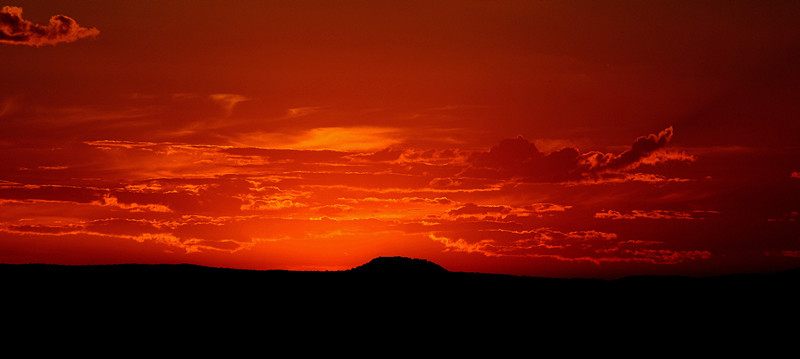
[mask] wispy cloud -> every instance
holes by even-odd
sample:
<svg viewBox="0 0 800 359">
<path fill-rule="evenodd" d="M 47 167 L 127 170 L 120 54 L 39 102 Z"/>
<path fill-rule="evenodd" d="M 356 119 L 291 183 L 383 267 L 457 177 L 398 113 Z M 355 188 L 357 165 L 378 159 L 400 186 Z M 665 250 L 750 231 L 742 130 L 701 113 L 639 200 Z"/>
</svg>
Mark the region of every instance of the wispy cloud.
<svg viewBox="0 0 800 359">
<path fill-rule="evenodd" d="M 629 213 L 624 213 L 612 210 L 595 213 L 594 218 L 603 219 L 679 219 L 695 219 L 692 213 L 688 212 L 661 210 L 653 210 L 649 211 L 641 210 L 634 210 Z"/>
<path fill-rule="evenodd" d="M 620 241 L 617 234 L 592 230 L 564 232 L 550 228 L 539 228 L 530 230 L 519 231 L 499 230 L 482 231 L 483 235 L 479 240 L 466 237 L 458 237 L 459 233 L 446 234 L 430 233 L 429 238 L 443 244 L 448 251 L 482 254 L 488 257 L 524 258 L 551 258 L 559 261 L 578 262 L 587 262 L 597 264 L 619 262 L 634 262 L 656 264 L 676 264 L 681 262 L 702 260 L 711 258 L 712 253 L 704 250 L 680 250 L 651 248 L 655 243 L 648 242 Z"/>
<path fill-rule="evenodd" d="M 244 96 L 237 94 L 212 94 L 208 96 L 225 110 L 226 115 L 232 114 L 234 107 L 239 103 L 250 99 Z"/>
<path fill-rule="evenodd" d="M 301 107 L 291 108 L 287 109 L 286 113 L 288 117 L 293 118 L 298 117 L 305 116 L 318 111 L 320 107 L 308 106 L 304 106 L 306 107 Z"/>
<path fill-rule="evenodd" d="M 313 128 L 298 134 L 274 133 L 276 132 L 264 133 L 253 132 L 241 135 L 232 143 L 238 146 L 268 148 L 278 148 L 300 150 L 313 150 L 360 151 L 373 151 L 378 150 L 401 143 L 405 140 L 406 134 L 401 129 L 389 127 L 357 126 L 355 127 L 323 127 Z"/>
<path fill-rule="evenodd" d="M 11 99 L 6 99 L 1 102 L 0 103 L 0 117 L 2 117 L 8 113 L 10 113 L 13 109 L 14 104 Z"/>
</svg>

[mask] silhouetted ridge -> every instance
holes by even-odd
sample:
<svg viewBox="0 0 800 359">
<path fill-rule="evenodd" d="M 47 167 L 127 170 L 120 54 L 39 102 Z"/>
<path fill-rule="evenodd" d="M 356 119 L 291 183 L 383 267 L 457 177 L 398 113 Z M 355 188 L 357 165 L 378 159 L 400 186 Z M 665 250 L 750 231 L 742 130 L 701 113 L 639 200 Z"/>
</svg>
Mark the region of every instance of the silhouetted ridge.
<svg viewBox="0 0 800 359">
<path fill-rule="evenodd" d="M 403 275 L 436 274 L 440 274 L 449 273 L 446 269 L 428 260 L 411 258 L 397 256 L 395 257 L 378 257 L 365 264 L 350 270 L 352 272 L 370 274 Z"/>
</svg>

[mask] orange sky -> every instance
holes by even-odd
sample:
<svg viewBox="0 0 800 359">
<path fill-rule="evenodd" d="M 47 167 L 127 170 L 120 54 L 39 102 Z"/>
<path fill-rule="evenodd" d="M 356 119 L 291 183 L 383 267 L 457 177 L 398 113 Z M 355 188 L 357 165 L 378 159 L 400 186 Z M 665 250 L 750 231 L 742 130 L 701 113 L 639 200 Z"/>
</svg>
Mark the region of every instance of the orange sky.
<svg viewBox="0 0 800 359">
<path fill-rule="evenodd" d="M 184 263 L 256 269 L 341 269 L 356 266 L 376 257 L 398 255 L 429 259 L 451 270 L 553 276 L 614 277 L 633 274 L 708 274 L 785 269 L 800 266 L 800 69 L 800 3 L 789 1 L 184 1 L 23 1 L 0 4 L 0 217 L 0 263 Z"/>
</svg>

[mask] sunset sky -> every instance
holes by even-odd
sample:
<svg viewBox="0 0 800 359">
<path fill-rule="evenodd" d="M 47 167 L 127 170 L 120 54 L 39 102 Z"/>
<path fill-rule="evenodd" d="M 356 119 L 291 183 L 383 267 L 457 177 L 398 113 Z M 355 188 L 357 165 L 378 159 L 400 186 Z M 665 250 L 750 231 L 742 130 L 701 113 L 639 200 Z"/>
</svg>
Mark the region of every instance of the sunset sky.
<svg viewBox="0 0 800 359">
<path fill-rule="evenodd" d="M 0 263 L 108 264 L 115 263 L 185 263 L 247 269 L 331 270 L 352 268 L 380 255 L 429 259 L 449 270 L 563 277 L 614 277 L 639 274 L 709 275 L 737 272 L 762 272 L 800 268 L 800 1 L 506 1 L 342 1 L 268 0 L 72 1 L 43 0 L 0 2 Z"/>
</svg>

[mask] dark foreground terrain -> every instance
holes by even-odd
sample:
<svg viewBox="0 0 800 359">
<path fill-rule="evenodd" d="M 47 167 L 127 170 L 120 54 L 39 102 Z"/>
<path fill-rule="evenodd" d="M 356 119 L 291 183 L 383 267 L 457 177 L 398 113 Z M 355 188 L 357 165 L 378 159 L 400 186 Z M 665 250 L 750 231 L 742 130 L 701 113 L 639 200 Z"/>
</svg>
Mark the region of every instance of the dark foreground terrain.
<svg viewBox="0 0 800 359">
<path fill-rule="evenodd" d="M 51 301 L 84 299 L 95 300 L 102 299 L 146 303 L 150 301 L 182 298 L 186 300 L 209 298 L 221 300 L 273 301 L 294 300 L 314 302 L 359 300 L 392 303 L 443 300 L 464 303 L 504 302 L 510 304 L 549 302 L 553 304 L 571 302 L 612 304 L 622 302 L 634 306 L 679 305 L 715 305 L 727 303 L 770 302 L 777 305 L 787 300 L 800 298 L 795 290 L 800 282 L 800 269 L 772 274 L 739 274 L 713 277 L 639 276 L 611 280 L 589 279 L 562 279 L 448 271 L 430 261 L 400 257 L 381 257 L 353 269 L 342 271 L 294 271 L 272 270 L 262 271 L 216 268 L 184 264 L 176 265 L 143 265 L 139 264 L 74 266 L 36 264 L 16 265 L 0 264 L 0 274 L 6 299 L 13 297 L 47 298 Z"/>
<path fill-rule="evenodd" d="M 745 274 L 702 278 L 646 276 L 614 280 L 538 278 L 448 271 L 429 261 L 397 257 L 383 257 L 347 271 L 322 272 L 234 270 L 188 265 L 110 265 L 106 266 L 0 265 L 2 284 L 2 303 L 7 317 L 32 325 L 39 323 L 100 323 L 101 328 L 148 326 L 152 330 L 201 330 L 206 326 L 238 328 L 292 328 L 296 330 L 337 330 L 356 323 L 359 328 L 385 328 L 386 324 L 411 323 L 414 330 L 435 331 L 437 327 L 455 330 L 479 327 L 485 331 L 506 329 L 547 331 L 576 330 L 608 335 L 622 327 L 628 332 L 647 336 L 648 330 L 670 328 L 697 335 L 708 330 L 751 331 L 761 332 L 789 324 L 793 334 L 798 314 L 800 270 L 769 274 Z"/>
</svg>

